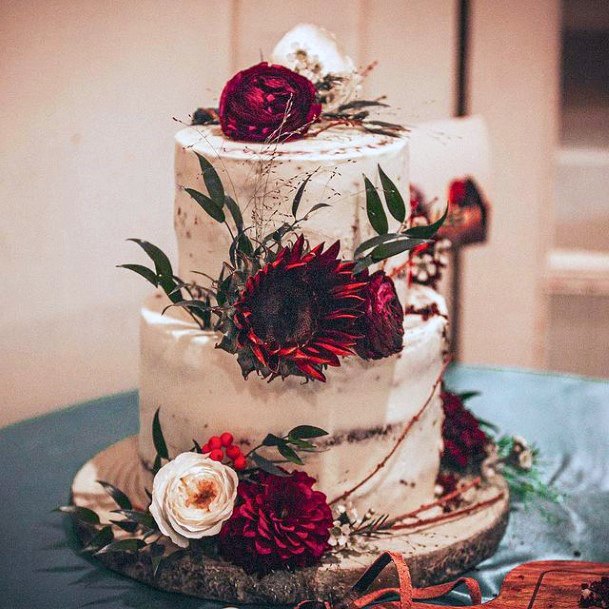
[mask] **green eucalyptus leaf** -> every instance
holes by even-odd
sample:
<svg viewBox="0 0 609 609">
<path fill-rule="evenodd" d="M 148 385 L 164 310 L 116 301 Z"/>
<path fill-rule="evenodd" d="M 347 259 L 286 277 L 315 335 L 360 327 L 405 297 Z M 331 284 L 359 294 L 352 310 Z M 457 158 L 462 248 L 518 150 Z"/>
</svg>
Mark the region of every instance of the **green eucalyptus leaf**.
<svg viewBox="0 0 609 609">
<path fill-rule="evenodd" d="M 313 174 L 309 174 L 301 184 L 297 190 L 297 191 L 292 204 L 292 215 L 296 220 L 298 210 L 307 184 L 311 178 Z"/>
<path fill-rule="evenodd" d="M 369 107 L 388 107 L 388 104 L 382 102 L 378 100 L 355 100 L 350 102 L 343 104 L 338 108 L 338 112 L 342 112 L 346 110 L 353 109 L 359 109 Z"/>
<path fill-rule="evenodd" d="M 306 219 L 313 213 L 318 210 L 323 208 L 330 207 L 331 205 L 327 203 L 318 203 L 313 206 L 307 213 L 305 219 Z"/>
<path fill-rule="evenodd" d="M 169 259 L 165 253 L 159 248 L 153 244 L 147 241 L 134 238 L 132 238 L 127 240 L 132 241 L 140 246 L 152 260 L 155 266 L 157 276 L 173 277 L 173 270 Z"/>
<path fill-rule="evenodd" d="M 112 542 L 114 535 L 111 526 L 107 525 L 101 529 L 93 536 L 85 547 L 83 547 L 82 552 L 94 552 Z"/>
<path fill-rule="evenodd" d="M 209 311 L 213 308 L 209 302 L 209 300 L 205 301 L 196 299 L 190 300 L 181 300 L 173 303 L 167 306 L 163 309 L 162 314 L 164 314 L 169 309 L 173 307 L 185 308 L 189 310 L 194 310 L 199 311 L 204 313 Z"/>
<path fill-rule="evenodd" d="M 163 553 L 159 553 L 161 554 L 155 554 L 151 556 L 151 562 L 153 570 L 153 577 L 155 577 L 156 578 L 158 571 L 164 559 Z"/>
<path fill-rule="evenodd" d="M 61 506 L 52 511 L 54 511 L 69 514 L 73 516 L 84 523 L 91 524 L 95 525 L 100 523 L 99 516 L 92 510 L 88 508 L 72 505 L 67 506 Z"/>
<path fill-rule="evenodd" d="M 290 447 L 286 443 L 277 445 L 277 449 L 282 456 L 289 461 L 296 464 L 300 465 L 304 465 L 304 463 L 298 455 L 295 450 Z"/>
<path fill-rule="evenodd" d="M 161 456 L 157 454 L 154 461 L 152 471 L 153 474 L 156 475 L 160 469 L 162 465 L 162 461 Z"/>
<path fill-rule="evenodd" d="M 244 233 L 240 233 L 238 237 L 238 251 L 246 256 L 251 257 L 253 254 L 254 249 L 251 241 L 248 236 Z"/>
<path fill-rule="evenodd" d="M 143 512 L 138 510 L 128 509 L 122 509 L 118 510 L 114 510 L 113 513 L 120 514 L 124 516 L 129 520 L 141 525 L 149 529 L 154 529 L 158 528 L 154 519 L 151 513 L 147 512 Z"/>
<path fill-rule="evenodd" d="M 366 194 L 366 202 L 368 219 L 373 229 L 380 235 L 386 234 L 388 231 L 388 221 L 378 192 L 374 186 L 364 174 L 364 179 Z"/>
<path fill-rule="evenodd" d="M 378 246 L 372 250 L 371 255 L 372 260 L 376 262 L 386 259 L 412 249 L 418 245 L 420 245 L 420 239 L 410 239 L 406 238 L 406 239 L 395 240 Z"/>
<path fill-rule="evenodd" d="M 132 521 L 126 520 L 110 520 L 111 523 L 125 531 L 132 534 L 137 530 L 138 523 Z"/>
<path fill-rule="evenodd" d="M 221 223 L 225 222 L 225 215 L 223 209 L 213 200 L 209 197 L 193 189 L 185 188 L 185 190 L 202 208 L 208 215 L 218 222 Z"/>
<path fill-rule="evenodd" d="M 114 500 L 119 507 L 126 510 L 132 510 L 132 504 L 128 497 L 119 489 L 113 485 L 105 481 L 97 480 L 97 481 L 104 489 Z"/>
<path fill-rule="evenodd" d="M 242 232 L 243 228 L 243 218 L 238 204 L 230 196 L 226 195 L 225 198 L 225 203 L 232 217 L 236 227 L 237 231 Z"/>
<path fill-rule="evenodd" d="M 289 474 L 277 466 L 271 461 L 256 452 L 255 452 L 250 455 L 251 460 L 261 469 L 266 472 L 279 477 L 285 477 L 289 476 Z"/>
<path fill-rule="evenodd" d="M 465 402 L 474 397 L 481 395 L 481 392 L 477 391 L 468 391 L 461 393 L 457 394 L 459 398 L 462 402 Z"/>
<path fill-rule="evenodd" d="M 402 233 L 408 237 L 428 239 L 434 236 L 437 231 L 443 224 L 448 216 L 449 206 L 447 206 L 442 217 L 432 224 L 425 226 L 414 226 L 407 229 Z"/>
<path fill-rule="evenodd" d="M 164 437 L 162 431 L 160 421 L 160 406 L 156 412 L 154 416 L 152 429 L 153 439 L 153 443 L 158 456 L 164 459 L 169 459 L 168 451 Z"/>
<path fill-rule="evenodd" d="M 354 253 L 355 257 L 356 257 L 368 250 L 369 250 L 381 244 L 398 239 L 403 237 L 401 233 L 389 233 L 382 235 L 378 235 L 367 240 L 361 243 L 356 249 Z M 425 240 L 421 240 L 421 244 L 425 242 Z"/>
<path fill-rule="evenodd" d="M 263 447 L 264 446 L 277 446 L 281 444 L 285 444 L 285 440 L 284 439 L 273 434 L 269 433 L 264 439 L 262 442 Z"/>
<path fill-rule="evenodd" d="M 401 223 L 406 219 L 406 209 L 404 201 L 396 186 L 385 173 L 382 169 L 380 165 L 378 165 L 378 171 L 383 189 L 386 204 L 389 211 L 395 220 Z"/>
<path fill-rule="evenodd" d="M 204 182 L 208 191 L 209 196 L 218 207 L 222 208 L 226 201 L 223 184 L 217 172 L 211 163 L 203 156 L 196 152 L 203 176 Z"/>
<path fill-rule="evenodd" d="M 358 259 L 353 269 L 353 274 L 357 274 L 363 271 L 375 262 L 370 255 L 366 256 L 366 257 Z"/>
<path fill-rule="evenodd" d="M 150 269 L 142 265 L 136 264 L 124 264 L 120 265 L 117 265 L 117 268 L 124 268 L 135 272 L 141 276 L 149 282 L 156 287 L 158 287 L 158 279 L 156 273 Z"/>
<path fill-rule="evenodd" d="M 328 435 L 328 432 L 318 427 L 307 425 L 301 425 L 292 429 L 288 434 L 288 438 L 305 439 L 316 438 Z"/>
<path fill-rule="evenodd" d="M 115 552 L 136 552 L 147 545 L 142 539 L 132 538 L 123 539 L 107 544 L 96 552 L 96 554 L 103 554 Z"/>
<path fill-rule="evenodd" d="M 289 443 L 295 446 L 299 449 L 306 450 L 313 450 L 317 447 L 311 442 L 297 438 L 289 437 L 288 440 Z"/>
</svg>

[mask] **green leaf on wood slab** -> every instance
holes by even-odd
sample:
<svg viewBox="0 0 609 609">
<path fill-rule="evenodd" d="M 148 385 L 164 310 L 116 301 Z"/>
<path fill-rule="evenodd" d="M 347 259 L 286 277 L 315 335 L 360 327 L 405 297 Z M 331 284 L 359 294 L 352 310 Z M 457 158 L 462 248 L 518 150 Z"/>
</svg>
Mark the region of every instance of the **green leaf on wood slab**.
<svg viewBox="0 0 609 609">
<path fill-rule="evenodd" d="M 208 215 L 218 222 L 221 223 L 225 222 L 225 215 L 223 209 L 209 197 L 191 188 L 185 188 L 185 190 L 202 208 Z"/>
<path fill-rule="evenodd" d="M 156 287 L 158 287 L 158 279 L 156 273 L 152 270 L 142 265 L 136 264 L 123 264 L 121 265 L 117 265 L 117 268 L 124 268 L 132 271 L 137 273 Z"/>
<path fill-rule="evenodd" d="M 376 189 L 369 179 L 364 175 L 364 179 L 366 194 L 366 203 L 368 219 L 373 229 L 380 235 L 386 234 L 388 231 L 388 223 L 385 211 L 384 211 L 381 199 Z"/>
<path fill-rule="evenodd" d="M 148 545 L 143 540 L 135 538 L 127 538 L 129 539 L 124 539 L 113 542 L 106 545 L 97 551 L 96 554 L 104 554 L 114 552 L 135 552 Z"/>
<path fill-rule="evenodd" d="M 448 216 L 449 208 L 448 204 L 442 216 L 442 217 L 432 224 L 424 226 L 414 226 L 407 229 L 402 233 L 408 237 L 428 239 L 434 236 L 437 231 L 443 224 Z"/>
<path fill-rule="evenodd" d="M 297 212 L 301 202 L 304 191 L 308 183 L 312 176 L 312 174 L 309 174 L 298 188 L 292 204 L 292 215 L 296 220 L 297 216 Z"/>
<path fill-rule="evenodd" d="M 196 152 L 202 172 L 204 181 L 210 197 L 218 207 L 222 208 L 226 201 L 223 184 L 218 174 L 212 164 L 203 156 Z"/>
<path fill-rule="evenodd" d="M 328 435 L 328 432 L 318 427 L 307 425 L 301 425 L 296 427 L 289 431 L 288 436 L 290 438 L 304 439 L 315 438 L 324 436 Z"/>
<path fill-rule="evenodd" d="M 90 540 L 87 545 L 83 547 L 82 552 L 93 552 L 98 550 L 103 547 L 112 542 L 114 535 L 112 529 L 112 527 L 108 525 L 99 530 Z"/>
<path fill-rule="evenodd" d="M 153 443 L 158 456 L 164 459 L 169 459 L 168 451 L 164 437 L 162 431 L 160 421 L 160 406 L 156 412 L 154 416 L 152 429 L 153 439 Z"/>
<path fill-rule="evenodd" d="M 61 506 L 52 511 L 54 511 L 69 514 L 81 521 L 85 523 L 95 525 L 100 523 L 99 517 L 93 510 L 80 506 L 70 505 L 68 506 Z"/>
<path fill-rule="evenodd" d="M 128 509 L 122 509 L 118 510 L 114 510 L 113 513 L 121 514 L 128 520 L 126 521 L 131 521 L 141 525 L 149 529 L 156 529 L 157 527 L 156 522 L 153 517 L 151 513 L 147 512 L 143 512 L 138 510 Z"/>
<path fill-rule="evenodd" d="M 105 481 L 97 480 L 97 481 L 104 489 L 114 500 L 119 507 L 126 510 L 132 510 L 132 504 L 128 497 L 119 489 L 113 485 Z"/>
<path fill-rule="evenodd" d="M 379 164 L 378 166 L 378 171 L 383 189 L 386 204 L 389 211 L 393 217 L 400 223 L 404 222 L 406 215 L 406 209 L 404 201 L 396 186 L 384 172 Z"/>
</svg>

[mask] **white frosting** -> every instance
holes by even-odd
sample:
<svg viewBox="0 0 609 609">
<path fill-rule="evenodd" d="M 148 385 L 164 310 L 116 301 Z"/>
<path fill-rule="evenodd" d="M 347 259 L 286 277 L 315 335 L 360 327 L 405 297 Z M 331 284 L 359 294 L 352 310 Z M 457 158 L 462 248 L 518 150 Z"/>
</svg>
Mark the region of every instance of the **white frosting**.
<svg viewBox="0 0 609 609">
<path fill-rule="evenodd" d="M 407 140 L 342 128 L 329 129 L 315 136 L 276 145 L 236 142 L 225 138 L 218 127 L 188 127 L 176 135 L 176 191 L 174 220 L 178 243 L 180 277 L 186 280 L 201 280 L 193 271 L 201 271 L 218 277 L 222 262 L 226 260 L 230 243 L 228 232 L 201 209 L 183 189 L 189 187 L 206 193 L 196 152 L 206 157 L 219 173 L 227 193 L 238 202 L 243 212 L 246 225 L 255 227 L 249 234 L 265 235 L 285 221 L 292 221 L 291 206 L 296 191 L 307 175 L 312 174 L 301 202 L 299 216 L 316 204 L 327 203 L 331 206 L 317 211 L 302 226 L 302 232 L 315 244 L 324 241 L 329 244 L 340 238 L 343 258 L 349 258 L 360 241 L 373 235 L 367 219 L 362 173 L 367 175 L 375 184 L 379 184 L 377 168 L 379 164 L 403 193 L 408 193 L 408 149 Z"/>
<path fill-rule="evenodd" d="M 202 332 L 180 312 L 160 315 L 167 301 L 162 294 L 154 294 L 142 308 L 141 327 L 140 456 L 149 465 L 156 457 L 151 434 L 153 415 L 161 407 L 160 420 L 171 456 L 190 449 L 193 438 L 202 442 L 212 435 L 230 431 L 238 441 L 249 443 L 258 442 L 269 432 L 282 434 L 299 424 L 316 425 L 328 431 L 334 444 L 326 451 L 307 459 L 306 470 L 318 480 L 319 487 L 333 498 L 365 477 L 390 450 L 403 428 L 416 414 L 428 398 L 442 367 L 444 345 L 445 319 L 437 315 L 425 321 L 418 315 L 407 316 L 405 322 L 404 351 L 397 356 L 374 362 L 367 362 L 355 357 L 342 359 L 342 367 L 329 371 L 327 384 L 312 382 L 305 384 L 297 378 L 268 382 L 253 375 L 245 382 L 233 356 L 214 348 L 219 338 L 216 334 Z M 354 496 L 360 507 L 395 513 L 416 507 L 431 498 L 440 458 L 442 410 L 437 394 L 394 456 L 378 475 Z M 415 288 L 410 293 L 420 304 L 435 301 L 445 311 L 442 298 L 428 288 Z"/>
</svg>

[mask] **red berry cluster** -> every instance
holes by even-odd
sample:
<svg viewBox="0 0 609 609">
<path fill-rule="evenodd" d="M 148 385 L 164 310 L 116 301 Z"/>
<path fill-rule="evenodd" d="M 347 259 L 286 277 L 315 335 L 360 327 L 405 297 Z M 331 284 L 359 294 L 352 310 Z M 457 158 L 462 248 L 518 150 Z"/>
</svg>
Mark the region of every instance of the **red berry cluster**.
<svg viewBox="0 0 609 609">
<path fill-rule="evenodd" d="M 246 468 L 246 459 L 239 447 L 233 444 L 234 440 L 233 435 L 227 431 L 218 436 L 212 436 L 201 448 L 202 452 L 209 455 L 212 460 L 219 461 L 223 461 L 225 456 L 231 461 L 235 470 L 239 471 Z"/>
</svg>

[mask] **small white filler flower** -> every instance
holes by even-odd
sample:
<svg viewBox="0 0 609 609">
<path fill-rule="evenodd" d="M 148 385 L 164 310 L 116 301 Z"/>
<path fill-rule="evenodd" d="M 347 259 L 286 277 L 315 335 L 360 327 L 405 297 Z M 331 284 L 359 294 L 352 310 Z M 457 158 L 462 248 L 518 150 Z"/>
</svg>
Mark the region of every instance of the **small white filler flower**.
<svg viewBox="0 0 609 609">
<path fill-rule="evenodd" d="M 154 478 L 150 511 L 162 533 L 167 536 L 177 545 L 184 548 L 188 546 L 188 540 L 217 535 L 223 524 L 232 514 L 237 494 L 238 478 L 235 470 L 204 455 L 191 452 L 186 452 L 179 455 L 160 469 Z"/>
</svg>

